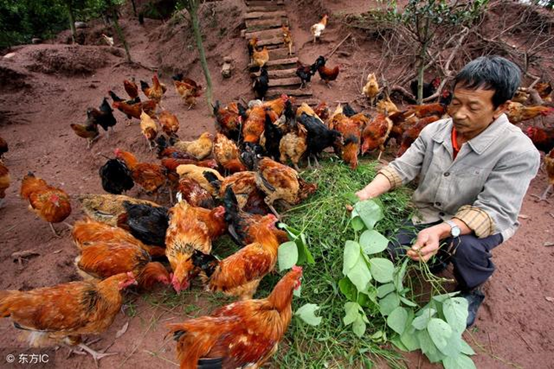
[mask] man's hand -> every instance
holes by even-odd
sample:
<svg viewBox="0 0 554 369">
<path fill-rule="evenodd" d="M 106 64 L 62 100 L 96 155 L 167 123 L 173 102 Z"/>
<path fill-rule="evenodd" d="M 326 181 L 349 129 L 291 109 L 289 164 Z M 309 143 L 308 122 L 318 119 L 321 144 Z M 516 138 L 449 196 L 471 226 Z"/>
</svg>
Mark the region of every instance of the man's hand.
<svg viewBox="0 0 554 369">
<path fill-rule="evenodd" d="M 367 200 L 371 198 L 371 197 L 367 192 L 365 189 L 363 189 L 355 193 L 355 194 L 360 200 L 361 201 Z"/>
<path fill-rule="evenodd" d="M 434 255 L 438 252 L 440 245 L 440 240 L 450 233 L 450 226 L 445 223 L 441 223 L 441 224 L 425 229 L 419 232 L 415 243 L 410 250 L 407 251 L 407 254 L 412 260 L 417 261 L 421 260 L 426 262 Z"/>
</svg>

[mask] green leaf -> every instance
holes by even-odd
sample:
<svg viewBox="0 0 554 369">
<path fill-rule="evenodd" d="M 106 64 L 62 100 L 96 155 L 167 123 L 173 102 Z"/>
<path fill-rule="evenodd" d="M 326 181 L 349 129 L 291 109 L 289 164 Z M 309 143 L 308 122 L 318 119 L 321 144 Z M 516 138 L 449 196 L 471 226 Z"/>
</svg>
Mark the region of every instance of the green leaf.
<svg viewBox="0 0 554 369">
<path fill-rule="evenodd" d="M 359 310 L 360 312 L 361 307 L 358 303 L 354 302 L 347 302 L 344 307 L 345 309 L 345 315 L 343 319 L 343 322 L 345 326 L 347 326 L 355 321 L 359 315 Z"/>
<path fill-rule="evenodd" d="M 421 330 L 426 329 L 428 325 L 430 320 L 437 312 L 434 308 L 427 307 L 420 310 L 419 315 L 413 320 L 412 325 L 415 329 Z"/>
<path fill-rule="evenodd" d="M 394 347 L 395 346 L 400 350 L 405 352 L 412 351 L 408 349 L 401 340 L 400 337 L 396 336 L 389 340 L 393 343 Z"/>
<path fill-rule="evenodd" d="M 456 357 L 460 355 L 461 353 L 461 344 L 462 340 L 461 333 L 459 334 L 453 331 L 450 337 L 447 341 L 447 343 L 445 347 L 439 349 L 443 354 L 449 357 Z"/>
<path fill-rule="evenodd" d="M 310 325 L 315 326 L 319 325 L 321 323 L 322 317 L 315 316 L 315 312 L 321 308 L 318 305 L 314 304 L 308 303 L 299 308 L 295 313 L 295 315 L 297 315 L 305 322 Z"/>
<path fill-rule="evenodd" d="M 370 264 L 370 271 L 373 277 L 377 282 L 384 283 L 390 282 L 393 280 L 394 264 L 390 260 L 383 258 L 373 258 L 369 260 Z"/>
<path fill-rule="evenodd" d="M 360 246 L 356 241 L 347 240 L 345 244 L 344 252 L 343 275 L 347 275 L 350 270 L 354 267 L 358 260 L 361 256 L 360 251 Z"/>
<path fill-rule="evenodd" d="M 383 251 L 388 247 L 389 240 L 380 233 L 374 230 L 367 230 L 362 233 L 359 241 L 361 246 L 364 253 L 368 255 L 378 253 Z"/>
<path fill-rule="evenodd" d="M 420 347 L 423 353 L 426 355 L 430 362 L 435 363 L 443 360 L 446 356 L 441 353 L 437 348 L 433 342 L 427 330 L 421 330 L 416 332 Z"/>
<path fill-rule="evenodd" d="M 360 200 L 357 195 L 353 192 L 349 192 L 344 195 L 346 200 L 350 202 L 352 204 L 354 204 L 360 201 Z"/>
<path fill-rule="evenodd" d="M 399 306 L 400 302 L 398 295 L 395 293 L 391 293 L 384 298 L 379 301 L 380 309 L 380 311 L 383 316 L 387 316 L 395 309 Z"/>
<path fill-rule="evenodd" d="M 352 301 L 356 301 L 357 297 L 357 290 L 355 285 L 350 281 L 348 277 L 343 277 L 339 282 L 339 288 L 348 300 Z"/>
<path fill-rule="evenodd" d="M 459 293 L 457 290 L 456 292 L 446 293 L 448 294 L 437 295 L 432 297 L 432 300 L 436 301 L 440 303 L 444 302 L 446 300 L 459 294 Z"/>
<path fill-rule="evenodd" d="M 298 258 L 298 265 L 303 265 L 308 264 L 312 265 L 316 263 L 312 255 L 307 246 L 306 238 L 304 234 L 302 233 L 301 233 L 299 238 L 296 239 L 295 242 L 297 246 L 298 250 L 299 257 Z"/>
<path fill-rule="evenodd" d="M 372 199 L 356 203 L 354 207 L 357 212 L 367 228 L 369 229 L 373 229 L 376 223 L 383 218 L 383 211 L 376 201 Z"/>
<path fill-rule="evenodd" d="M 453 332 L 451 327 L 444 320 L 436 318 L 431 318 L 428 324 L 427 329 L 430 337 L 437 348 L 442 351 L 446 347 Z"/>
<path fill-rule="evenodd" d="M 358 315 L 358 318 L 354 321 L 353 326 L 353 332 L 360 338 L 363 336 L 366 330 L 366 324 L 364 320 L 361 315 Z"/>
<path fill-rule="evenodd" d="M 371 297 L 366 294 L 367 293 L 360 292 L 358 295 L 357 302 L 363 307 L 369 307 L 373 306 Z"/>
<path fill-rule="evenodd" d="M 289 269 L 297 263 L 298 259 L 298 249 L 296 243 L 293 241 L 289 241 L 280 245 L 278 251 L 278 256 L 279 270 L 282 271 Z"/>
<path fill-rule="evenodd" d="M 299 298 L 301 297 L 302 285 L 299 285 L 297 289 L 296 287 L 293 291 L 293 294 L 294 296 Z"/>
<path fill-rule="evenodd" d="M 416 350 L 420 348 L 419 341 L 418 341 L 415 328 L 409 324 L 407 324 L 407 327 L 404 332 L 400 338 L 401 341 L 404 345 L 408 351 L 412 351 Z"/>
<path fill-rule="evenodd" d="M 466 329 L 466 325 L 468 313 L 468 301 L 464 298 L 458 297 L 447 299 L 443 302 L 443 313 L 448 323 L 454 331 L 460 334 Z"/>
<path fill-rule="evenodd" d="M 382 298 L 384 297 L 388 294 L 395 290 L 395 287 L 393 283 L 388 283 L 382 285 L 377 288 L 377 297 Z"/>
<path fill-rule="evenodd" d="M 367 291 L 368 285 L 372 278 L 371 274 L 367 265 L 367 264 L 363 258 L 359 258 L 355 265 L 350 270 L 347 275 L 351 282 L 355 285 L 359 292 Z"/>
<path fill-rule="evenodd" d="M 462 339 L 461 342 L 461 349 L 460 347 L 461 353 L 468 355 L 474 355 L 475 353 L 475 352 L 472 348 L 466 341 Z"/>
<path fill-rule="evenodd" d="M 408 263 L 410 259 L 406 258 L 399 269 L 397 269 L 397 271 L 394 276 L 394 283 L 396 287 L 397 291 L 399 291 L 400 292 L 403 288 L 403 280 L 406 272 L 407 266 Z"/>
<path fill-rule="evenodd" d="M 476 368 L 475 364 L 471 358 L 463 354 L 461 354 L 456 357 L 447 357 L 442 360 L 445 369 L 476 369 Z"/>
<path fill-rule="evenodd" d="M 353 230 L 357 232 L 365 228 L 365 225 L 361 217 L 357 216 L 351 220 L 351 226 L 353 229 Z"/>
<path fill-rule="evenodd" d="M 419 306 L 415 303 L 401 296 L 400 297 L 401 302 L 410 307 L 416 307 Z"/>
<path fill-rule="evenodd" d="M 404 308 L 399 306 L 393 310 L 387 318 L 387 325 L 397 333 L 400 335 L 402 335 L 406 327 L 406 323 L 408 318 L 408 311 Z"/>
</svg>

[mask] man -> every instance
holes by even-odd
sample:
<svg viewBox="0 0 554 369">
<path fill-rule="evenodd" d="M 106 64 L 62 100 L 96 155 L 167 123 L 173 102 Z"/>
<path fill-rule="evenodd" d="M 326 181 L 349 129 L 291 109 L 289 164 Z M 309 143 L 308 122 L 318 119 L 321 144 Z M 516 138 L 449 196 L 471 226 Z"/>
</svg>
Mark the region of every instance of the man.
<svg viewBox="0 0 554 369">
<path fill-rule="evenodd" d="M 434 269 L 446 266 L 448 262 L 452 262 L 459 291 L 469 302 L 467 326 L 474 324 L 477 311 L 484 298 L 480 287 L 494 272 L 490 251 L 513 235 L 518 227 L 517 217 L 530 182 L 537 173 L 541 157 L 530 140 L 519 128 L 511 124 L 504 113 L 520 82 L 520 70 L 515 64 L 501 57 L 479 57 L 467 64 L 455 78 L 453 99 L 449 109 L 450 118 L 441 120 L 427 126 L 405 154 L 380 171 L 371 183 L 356 194 L 362 200 L 375 197 L 419 177 L 419 184 L 412 198 L 418 214 L 404 224 L 389 244 L 389 252 L 396 257 L 407 254 L 412 260 L 425 262 L 438 253 Z"/>
</svg>

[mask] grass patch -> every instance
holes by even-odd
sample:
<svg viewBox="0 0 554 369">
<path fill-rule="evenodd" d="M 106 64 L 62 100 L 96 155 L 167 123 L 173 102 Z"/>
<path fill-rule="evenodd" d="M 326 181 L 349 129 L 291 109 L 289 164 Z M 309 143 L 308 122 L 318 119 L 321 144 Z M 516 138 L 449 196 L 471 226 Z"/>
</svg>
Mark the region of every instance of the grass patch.
<svg viewBox="0 0 554 369">
<path fill-rule="evenodd" d="M 323 317 L 322 323 L 315 328 L 298 321 L 291 323 L 282 347 L 273 359 L 277 367 L 300 368 L 336 368 L 371 367 L 374 360 L 384 360 L 393 367 L 403 367 L 402 358 L 398 353 L 387 347 L 381 347 L 371 341 L 369 337 L 373 332 L 384 328 L 385 321 L 379 314 L 369 323 L 367 332 L 363 339 L 358 339 L 352 332 L 351 328 L 343 325 L 342 320 L 346 299 L 339 290 L 338 281 L 342 278 L 343 252 L 345 241 L 355 236 L 349 224 L 350 215 L 346 210 L 345 206 L 348 202 L 346 194 L 358 191 L 370 182 L 377 173 L 376 161 L 362 161 L 355 172 L 337 160 L 322 161 L 322 168 L 314 171 L 305 171 L 302 175 L 304 179 L 318 184 L 318 191 L 305 202 L 283 213 L 285 223 L 297 229 L 303 230 L 308 237 L 309 248 L 316 262 L 315 266 L 305 266 L 301 298 L 294 299 L 294 310 L 306 303 L 315 303 L 320 305 L 319 315 Z M 385 218 L 378 223 L 376 230 L 385 235 L 396 230 L 402 222 L 412 212 L 409 207 L 410 191 L 403 188 L 380 197 L 385 207 Z M 256 296 L 266 296 L 281 276 L 272 275 L 264 278 Z"/>
</svg>

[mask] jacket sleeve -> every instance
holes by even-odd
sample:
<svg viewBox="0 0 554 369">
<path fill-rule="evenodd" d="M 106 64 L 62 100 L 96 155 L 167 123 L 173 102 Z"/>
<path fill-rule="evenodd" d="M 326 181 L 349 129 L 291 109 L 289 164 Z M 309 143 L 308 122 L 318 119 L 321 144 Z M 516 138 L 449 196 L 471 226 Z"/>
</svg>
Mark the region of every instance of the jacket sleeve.
<svg viewBox="0 0 554 369">
<path fill-rule="evenodd" d="M 471 205 L 462 206 L 454 217 L 463 221 L 480 239 L 496 233 L 500 233 L 516 224 L 523 200 L 531 181 L 537 174 L 540 163 L 540 154 L 534 148 L 515 155 L 507 155 L 492 171 L 476 201 Z"/>
</svg>

